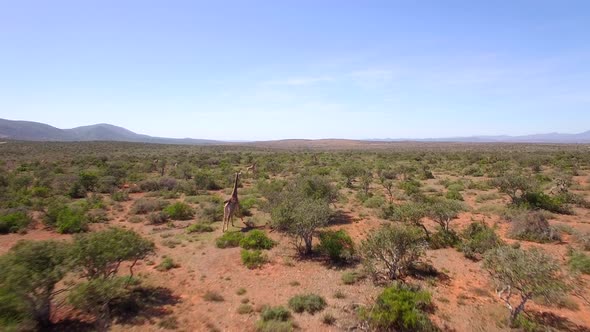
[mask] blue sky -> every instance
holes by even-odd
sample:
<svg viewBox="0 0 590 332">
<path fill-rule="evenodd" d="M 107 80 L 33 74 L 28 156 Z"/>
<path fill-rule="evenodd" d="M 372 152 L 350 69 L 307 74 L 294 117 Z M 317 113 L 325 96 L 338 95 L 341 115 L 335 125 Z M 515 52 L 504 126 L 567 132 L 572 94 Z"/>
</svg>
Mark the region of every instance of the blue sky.
<svg viewBox="0 0 590 332">
<path fill-rule="evenodd" d="M 62 128 L 98 123 L 110 123 L 155 136 L 222 139 L 343 138 L 417 138 L 491 134 L 523 134 L 559 131 L 572 133 L 590 130 L 590 1 L 318 1 L 203 1 L 97 0 L 49 1 L 0 1 L 0 118 L 40 121 Z"/>
</svg>

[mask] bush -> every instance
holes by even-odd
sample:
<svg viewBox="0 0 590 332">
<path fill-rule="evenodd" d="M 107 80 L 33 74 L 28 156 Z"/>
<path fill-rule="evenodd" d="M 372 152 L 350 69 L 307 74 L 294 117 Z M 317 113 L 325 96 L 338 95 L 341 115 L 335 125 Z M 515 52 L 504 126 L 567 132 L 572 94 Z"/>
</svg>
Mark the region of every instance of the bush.
<svg viewBox="0 0 590 332">
<path fill-rule="evenodd" d="M 465 229 L 462 235 L 464 240 L 461 246 L 461 250 L 466 257 L 472 259 L 481 259 L 481 255 L 491 249 L 493 249 L 503 245 L 503 241 L 498 236 L 492 228 L 488 227 L 485 223 L 473 222 Z"/>
<path fill-rule="evenodd" d="M 320 243 L 318 248 L 320 252 L 328 256 L 333 262 L 337 262 L 349 260 L 352 258 L 355 252 L 354 249 L 354 243 L 352 239 L 345 230 L 340 230 L 336 231 L 325 231 L 320 234 Z"/>
<path fill-rule="evenodd" d="M 326 325 L 333 325 L 336 321 L 336 317 L 329 313 L 326 313 L 322 318 L 322 323 Z"/>
<path fill-rule="evenodd" d="M 365 278 L 366 276 L 365 274 L 359 271 L 354 271 L 350 272 L 345 272 L 341 277 L 342 282 L 346 285 L 352 285 Z"/>
<path fill-rule="evenodd" d="M 449 199 L 450 200 L 463 201 L 464 199 L 460 192 L 458 191 L 454 191 L 450 190 L 445 194 L 445 198 Z"/>
<path fill-rule="evenodd" d="M 161 200 L 152 199 L 146 198 L 140 198 L 134 202 L 131 208 L 130 212 L 134 214 L 146 214 L 150 212 L 159 211 L 168 205 L 168 202 Z"/>
<path fill-rule="evenodd" d="M 560 237 L 559 232 L 550 225 L 543 213 L 533 211 L 535 212 L 527 212 L 517 215 L 512 218 L 512 225 L 509 233 L 510 237 L 517 239 L 543 243 L 548 242 L 559 241 Z"/>
<path fill-rule="evenodd" d="M 219 248 L 225 248 L 238 247 L 240 244 L 240 242 L 244 237 L 243 233 L 239 232 L 226 232 L 220 237 L 216 239 L 216 246 Z"/>
<path fill-rule="evenodd" d="M 369 236 L 366 240 L 362 242 L 360 250 L 363 258 L 363 263 L 368 272 L 372 275 L 374 280 L 392 280 L 405 277 L 408 270 L 424 253 L 427 245 L 423 238 L 421 230 L 415 227 L 409 226 L 390 226 L 389 225 L 381 228 Z"/>
<path fill-rule="evenodd" d="M 172 219 L 177 220 L 187 220 L 192 218 L 194 214 L 194 212 L 192 208 L 187 204 L 182 202 L 177 202 L 164 208 L 164 212 L 168 214 Z"/>
<path fill-rule="evenodd" d="M 12 232 L 15 233 L 26 229 L 31 222 L 30 218 L 25 211 L 17 210 L 9 210 L 1 212 L 0 217 L 0 234 L 4 234 Z"/>
<path fill-rule="evenodd" d="M 223 204 L 208 204 L 202 209 L 201 214 L 201 219 L 205 221 L 210 222 L 221 221 L 223 218 L 224 213 L 223 208 L 224 210 Z"/>
<path fill-rule="evenodd" d="M 116 202 L 121 202 L 130 200 L 129 194 L 128 191 L 116 191 L 111 194 L 111 199 Z"/>
<path fill-rule="evenodd" d="M 140 187 L 141 191 L 147 192 L 145 191 L 156 191 L 160 190 L 160 186 L 158 182 L 154 180 L 144 180 L 139 183 L 139 189 Z"/>
<path fill-rule="evenodd" d="M 196 223 L 191 225 L 187 228 L 187 232 L 190 233 L 197 233 L 212 232 L 215 230 L 214 229 L 210 224 L 204 223 Z"/>
<path fill-rule="evenodd" d="M 531 208 L 537 209 L 541 209 L 552 212 L 562 214 L 573 214 L 573 212 L 569 206 L 563 201 L 562 197 L 556 196 L 550 196 L 542 192 L 532 192 L 524 194 L 524 200 L 523 204 Z"/>
<path fill-rule="evenodd" d="M 307 294 L 303 295 L 298 295 L 291 298 L 288 303 L 290 308 L 295 312 L 300 313 L 307 312 L 313 315 L 317 312 L 321 311 L 327 306 L 325 299 L 315 294 Z"/>
<path fill-rule="evenodd" d="M 444 248 L 453 247 L 457 245 L 462 241 L 455 231 L 452 230 L 446 231 L 439 227 L 439 230 L 430 237 L 429 241 L 429 245 L 430 249 L 440 249 Z"/>
<path fill-rule="evenodd" d="M 580 272 L 584 274 L 590 274 L 590 256 L 582 252 L 578 251 L 573 251 L 569 253 L 570 255 L 569 261 L 568 263 L 571 270 L 576 272 Z"/>
<path fill-rule="evenodd" d="M 213 291 L 208 291 L 203 295 L 203 299 L 206 301 L 211 302 L 223 302 L 224 300 L 223 296 L 217 292 Z"/>
<path fill-rule="evenodd" d="M 59 212 L 57 219 L 56 226 L 57 232 L 70 234 L 83 232 L 87 230 L 87 220 L 83 210 L 79 209 L 71 208 L 66 208 Z"/>
<path fill-rule="evenodd" d="M 169 221 L 170 217 L 166 212 L 162 211 L 157 211 L 159 212 L 151 212 L 147 217 L 149 224 L 153 224 L 157 225 L 159 224 L 163 224 Z"/>
<path fill-rule="evenodd" d="M 240 246 L 245 249 L 264 249 L 268 250 L 272 248 L 276 243 L 266 235 L 263 231 L 259 230 L 252 230 L 245 235 L 239 242 Z"/>
<path fill-rule="evenodd" d="M 168 257 L 165 257 L 162 261 L 156 268 L 159 271 L 167 271 L 174 268 L 178 268 L 179 266 L 180 265 L 175 262 L 174 262 L 172 258 Z"/>
<path fill-rule="evenodd" d="M 263 309 L 261 313 L 261 317 L 262 321 L 268 322 L 269 321 L 280 321 L 284 322 L 288 321 L 291 317 L 291 315 L 290 311 L 282 306 L 270 307 L 269 308 L 268 306 Z"/>
<path fill-rule="evenodd" d="M 523 311 L 528 300 L 538 296 L 550 301 L 562 295 L 567 288 L 562 279 L 561 270 L 558 262 L 541 250 L 536 248 L 528 250 L 517 249 L 507 246 L 502 246 L 489 251 L 485 254 L 484 267 L 489 271 L 499 287 L 504 290 L 499 293 L 500 298 L 508 304 L 512 296 L 518 296 L 520 303 L 516 306 L 510 306 L 510 323 L 513 325 L 521 312 Z"/>
<path fill-rule="evenodd" d="M 247 314 L 249 314 L 253 312 L 254 310 L 252 306 L 248 304 L 241 304 L 238 308 L 237 310 L 238 314 L 242 315 Z"/>
<path fill-rule="evenodd" d="M 371 327 L 377 330 L 408 331 L 431 331 L 436 330 L 435 326 L 430 320 L 426 312 L 432 308 L 431 296 L 430 293 L 408 286 L 397 284 L 385 289 L 378 297 L 375 304 L 371 310 L 361 310 L 361 317 L 366 320 Z"/>
<path fill-rule="evenodd" d="M 252 251 L 244 249 L 241 252 L 241 256 L 242 262 L 247 268 L 251 269 L 258 268 L 264 265 L 268 260 L 267 256 L 264 254 L 259 250 L 254 250 Z"/>
</svg>

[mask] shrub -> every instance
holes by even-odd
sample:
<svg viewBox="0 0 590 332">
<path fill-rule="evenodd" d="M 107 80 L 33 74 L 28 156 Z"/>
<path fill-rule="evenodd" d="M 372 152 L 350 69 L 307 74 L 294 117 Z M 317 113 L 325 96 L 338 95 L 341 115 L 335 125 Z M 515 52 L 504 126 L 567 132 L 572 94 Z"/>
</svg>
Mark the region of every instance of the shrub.
<svg viewBox="0 0 590 332">
<path fill-rule="evenodd" d="M 450 200 L 463 201 L 464 199 L 460 192 L 458 191 L 454 191 L 448 190 L 444 197 Z"/>
<path fill-rule="evenodd" d="M 320 234 L 320 238 L 319 251 L 324 254 L 329 256 L 330 259 L 334 262 L 338 262 L 348 260 L 352 258 L 355 252 L 354 249 L 354 243 L 352 239 L 345 230 L 339 230 L 337 231 L 325 231 Z"/>
<path fill-rule="evenodd" d="M 251 269 L 258 268 L 264 265 L 268 260 L 267 256 L 259 250 L 252 250 L 254 251 L 243 249 L 241 252 L 241 256 L 242 262 L 247 268 Z"/>
<path fill-rule="evenodd" d="M 254 310 L 252 306 L 248 304 L 241 304 L 238 308 L 237 310 L 238 314 L 242 315 L 247 314 L 249 314 L 253 312 Z"/>
<path fill-rule="evenodd" d="M 175 180 L 177 179 L 164 177 L 159 180 L 159 185 L 160 189 L 162 189 L 170 191 L 174 190 L 177 186 L 177 181 Z"/>
<path fill-rule="evenodd" d="M 101 208 L 96 208 L 98 209 L 93 209 L 89 210 L 86 214 L 86 218 L 87 222 L 92 223 L 101 223 L 108 222 L 109 218 L 106 210 Z"/>
<path fill-rule="evenodd" d="M 306 294 L 304 295 L 298 295 L 291 298 L 288 303 L 290 308 L 296 313 L 300 313 L 307 312 L 313 315 L 317 312 L 321 311 L 327 306 L 326 302 L 324 298 L 315 294 Z"/>
<path fill-rule="evenodd" d="M 536 209 L 541 209 L 552 212 L 556 213 L 565 214 L 573 214 L 573 212 L 569 206 L 563 201 L 563 197 L 555 196 L 550 196 L 542 192 L 529 192 L 524 195 L 524 202 L 525 206 Z"/>
<path fill-rule="evenodd" d="M 168 202 L 161 200 L 152 199 L 146 198 L 140 198 L 134 202 L 131 208 L 130 212 L 134 214 L 146 214 L 150 212 L 159 211 L 163 209 L 164 207 L 168 205 Z"/>
<path fill-rule="evenodd" d="M 418 228 L 409 226 L 390 226 L 389 225 L 381 228 L 369 236 L 362 242 L 360 250 L 363 258 L 363 263 L 368 272 L 372 275 L 374 280 L 384 279 L 385 280 L 392 280 L 400 278 L 404 278 L 409 268 L 423 255 L 427 245 L 422 236 L 422 232 Z"/>
<path fill-rule="evenodd" d="M 460 243 L 461 241 L 460 237 L 458 236 L 456 232 L 452 230 L 446 231 L 439 227 L 439 230 L 430 237 L 429 242 L 429 247 L 432 249 L 440 249 L 444 248 L 453 247 Z"/>
<path fill-rule="evenodd" d="M 239 242 L 240 246 L 245 249 L 264 249 L 268 250 L 272 248 L 276 243 L 266 235 L 263 231 L 259 230 L 252 230 L 245 235 Z"/>
<path fill-rule="evenodd" d="M 272 320 L 268 321 L 258 321 L 256 324 L 256 332 L 289 332 L 294 331 L 294 324 L 290 320 L 286 321 L 281 321 Z"/>
<path fill-rule="evenodd" d="M 261 319 L 264 321 L 283 321 L 283 322 L 287 321 L 291 318 L 291 314 L 289 310 L 281 306 L 271 307 L 267 306 L 262 310 L 261 315 Z"/>
<path fill-rule="evenodd" d="M 113 201 L 120 202 L 131 200 L 130 199 L 128 191 L 116 191 L 111 194 L 111 198 Z"/>
<path fill-rule="evenodd" d="M 158 182 L 154 180 L 144 180 L 139 183 L 139 187 L 141 190 L 142 191 L 156 191 L 160 190 L 160 186 Z"/>
<path fill-rule="evenodd" d="M 240 242 L 244 237 L 243 233 L 239 232 L 226 232 L 220 237 L 216 239 L 216 246 L 219 248 L 225 248 L 238 247 L 240 244 Z"/>
<path fill-rule="evenodd" d="M 167 271 L 174 268 L 178 268 L 180 265 L 173 261 L 173 259 L 169 257 L 165 257 L 162 261 L 156 268 L 159 271 Z"/>
<path fill-rule="evenodd" d="M 0 212 L 0 234 L 4 234 L 12 232 L 15 233 L 20 231 L 26 229 L 31 222 L 30 218 L 25 211 L 19 210 L 9 210 Z"/>
<path fill-rule="evenodd" d="M 194 182 L 197 190 L 217 190 L 221 189 L 221 186 L 216 183 L 215 179 L 211 173 L 210 172 L 202 171 L 198 171 L 194 176 Z"/>
<path fill-rule="evenodd" d="M 428 317 L 426 311 L 432 308 L 431 294 L 410 286 L 396 284 L 385 289 L 378 297 L 375 304 L 371 310 L 361 310 L 361 317 L 365 319 L 371 327 L 377 330 L 416 331 L 430 331 L 437 330 Z"/>
<path fill-rule="evenodd" d="M 443 231 L 450 231 L 449 225 L 452 220 L 458 217 L 459 213 L 460 213 L 466 210 L 466 207 L 461 203 L 455 200 L 442 199 L 438 199 L 432 203 L 427 205 L 427 213 L 429 217 L 439 224 Z"/>
<path fill-rule="evenodd" d="M 500 298 L 505 302 L 510 303 L 511 295 L 518 295 L 520 302 L 517 306 L 509 306 L 510 312 L 510 323 L 513 325 L 521 312 L 525 309 L 526 302 L 536 296 L 543 297 L 549 301 L 556 297 L 561 296 L 566 289 L 566 285 L 563 283 L 559 265 L 552 257 L 545 254 L 542 250 L 534 248 L 529 250 L 516 249 L 508 246 L 502 246 L 489 251 L 485 254 L 484 267 L 490 272 L 500 288 L 504 290 L 499 293 Z"/>
<path fill-rule="evenodd" d="M 559 241 L 560 237 L 559 232 L 550 225 L 544 214 L 535 211 L 533 212 L 527 212 L 519 214 L 512 218 L 512 225 L 509 233 L 511 237 L 517 239 L 543 243 L 546 242 Z"/>
<path fill-rule="evenodd" d="M 214 229 L 210 224 L 204 223 L 196 223 L 187 227 L 187 232 L 190 233 L 197 233 L 212 232 L 215 230 Z"/>
<path fill-rule="evenodd" d="M 8 253 L 0 257 L 0 324 L 3 323 L 3 318 L 20 320 L 28 317 L 35 320 L 42 327 L 50 326 L 51 308 L 51 303 L 56 294 L 63 291 L 56 286 L 72 267 L 68 256 L 69 250 L 69 244 L 55 241 L 19 241 Z"/>
<path fill-rule="evenodd" d="M 353 271 L 351 272 L 346 272 L 342 274 L 341 278 L 342 282 L 346 285 L 352 285 L 365 278 L 366 276 L 365 274 L 359 271 Z"/>
<path fill-rule="evenodd" d="M 206 301 L 211 302 L 222 302 L 224 301 L 224 297 L 220 294 L 218 292 L 212 291 L 208 291 L 203 295 L 203 299 Z"/>
<path fill-rule="evenodd" d="M 57 232 L 62 233 L 79 233 L 87 230 L 87 220 L 83 210 L 79 209 L 71 208 L 66 208 L 59 212 L 57 219 L 56 226 Z"/>
<path fill-rule="evenodd" d="M 590 256 L 582 252 L 578 251 L 573 251 L 569 253 L 570 257 L 568 263 L 571 270 L 576 272 L 580 272 L 584 274 L 590 274 Z"/>
<path fill-rule="evenodd" d="M 223 208 L 223 204 L 208 204 L 202 209 L 201 214 L 201 219 L 204 221 L 210 222 L 221 221 L 223 218 L 224 213 Z"/>
<path fill-rule="evenodd" d="M 170 217 L 166 212 L 162 211 L 157 211 L 159 212 L 151 212 L 147 217 L 148 223 L 157 225 L 159 224 L 163 224 L 169 221 Z"/>
<path fill-rule="evenodd" d="M 177 202 L 164 208 L 164 212 L 168 214 L 172 219 L 177 220 L 187 220 L 192 218 L 194 214 L 194 212 L 192 208 L 187 204 L 182 202 Z"/>
<path fill-rule="evenodd" d="M 326 325 L 333 325 L 336 321 L 336 317 L 333 315 L 329 313 L 326 313 L 322 318 L 322 323 Z"/>
<path fill-rule="evenodd" d="M 488 227 L 485 223 L 473 222 L 465 229 L 462 235 L 464 240 L 461 246 L 461 250 L 467 258 L 474 259 L 480 259 L 483 254 L 489 250 L 503 245 L 503 241 L 498 236 L 492 228 Z"/>
</svg>

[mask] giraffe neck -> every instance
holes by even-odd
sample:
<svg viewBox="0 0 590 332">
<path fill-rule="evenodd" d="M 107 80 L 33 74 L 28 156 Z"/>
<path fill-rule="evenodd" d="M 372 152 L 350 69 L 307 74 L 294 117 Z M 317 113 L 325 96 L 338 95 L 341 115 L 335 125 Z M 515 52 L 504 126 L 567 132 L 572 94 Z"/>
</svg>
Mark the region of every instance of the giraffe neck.
<svg viewBox="0 0 590 332">
<path fill-rule="evenodd" d="M 238 196 L 238 183 L 239 173 L 236 173 L 235 181 L 234 186 L 232 193 L 232 198 L 237 198 Z"/>
</svg>

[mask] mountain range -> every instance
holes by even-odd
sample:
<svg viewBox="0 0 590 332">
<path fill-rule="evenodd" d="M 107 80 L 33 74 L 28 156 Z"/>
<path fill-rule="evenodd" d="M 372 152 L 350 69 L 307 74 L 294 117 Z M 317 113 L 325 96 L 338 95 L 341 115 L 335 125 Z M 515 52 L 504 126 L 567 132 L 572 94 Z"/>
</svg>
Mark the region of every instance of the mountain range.
<svg viewBox="0 0 590 332">
<path fill-rule="evenodd" d="M 35 141 L 117 141 L 151 143 L 170 144 L 182 144 L 199 145 L 228 143 L 222 141 L 186 138 L 180 139 L 157 137 L 135 133 L 124 128 L 108 124 L 98 124 L 67 129 L 61 129 L 42 123 L 27 121 L 19 121 L 0 119 L 0 139 Z M 427 142 L 465 142 L 498 143 L 502 142 L 517 143 L 590 143 L 590 131 L 577 134 L 552 133 L 518 136 L 482 136 L 412 139 L 368 139 L 364 141 L 379 142 L 400 142 L 404 141 Z"/>
</svg>

